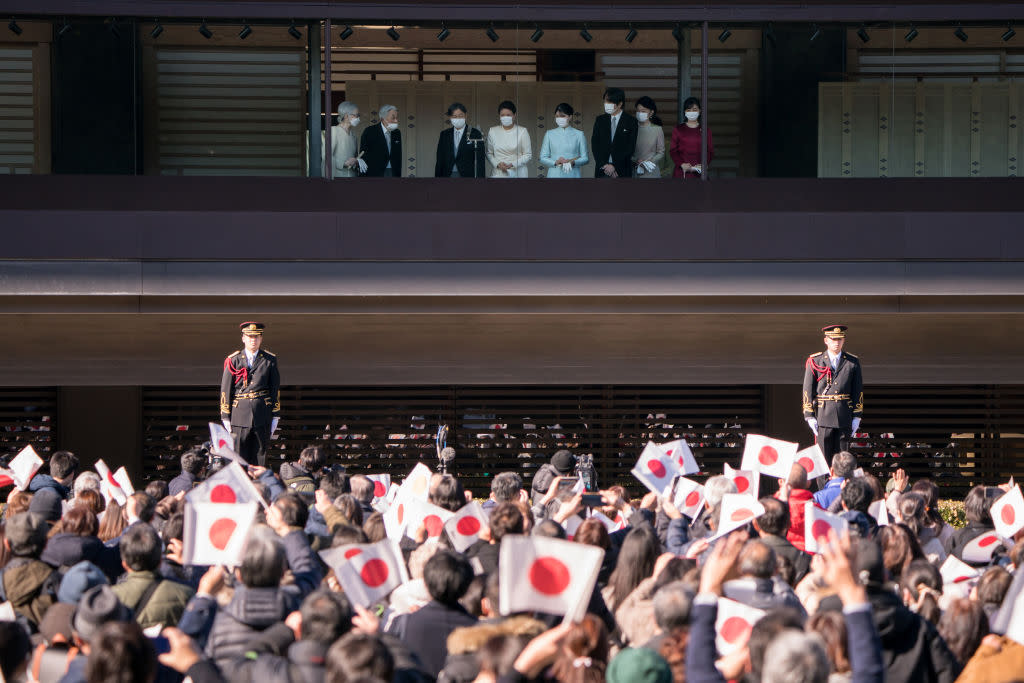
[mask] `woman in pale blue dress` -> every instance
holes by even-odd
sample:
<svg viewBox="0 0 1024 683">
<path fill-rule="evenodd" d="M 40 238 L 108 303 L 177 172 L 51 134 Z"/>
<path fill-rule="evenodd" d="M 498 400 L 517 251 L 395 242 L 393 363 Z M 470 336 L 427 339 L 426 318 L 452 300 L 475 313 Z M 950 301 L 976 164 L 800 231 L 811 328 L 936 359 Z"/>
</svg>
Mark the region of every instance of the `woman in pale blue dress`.
<svg viewBox="0 0 1024 683">
<path fill-rule="evenodd" d="M 580 167 L 589 162 L 586 139 L 583 132 L 568 125 L 574 112 L 573 108 L 567 103 L 560 103 L 555 110 L 555 119 L 557 127 L 547 131 L 543 139 L 540 155 L 541 164 L 548 169 L 546 176 L 550 178 L 581 178 Z"/>
</svg>

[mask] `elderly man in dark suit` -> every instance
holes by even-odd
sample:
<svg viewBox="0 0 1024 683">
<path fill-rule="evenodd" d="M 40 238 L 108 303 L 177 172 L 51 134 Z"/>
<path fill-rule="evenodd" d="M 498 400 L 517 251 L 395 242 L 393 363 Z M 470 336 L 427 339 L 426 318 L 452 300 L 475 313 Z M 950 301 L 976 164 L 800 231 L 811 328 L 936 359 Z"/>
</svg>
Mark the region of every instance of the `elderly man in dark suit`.
<svg viewBox="0 0 1024 683">
<path fill-rule="evenodd" d="M 380 124 L 366 128 L 361 137 L 360 147 L 366 167 L 361 175 L 371 177 L 401 177 L 403 156 L 399 126 L 398 109 L 392 105 L 383 105 L 379 111 Z"/>
<path fill-rule="evenodd" d="M 610 88 L 605 91 L 604 98 L 605 113 L 597 117 L 594 124 L 591 143 L 596 168 L 595 177 L 631 177 L 633 168 L 632 161 L 638 134 L 638 122 L 634 117 L 623 111 L 625 99 L 624 91 L 618 88 Z"/>
<path fill-rule="evenodd" d="M 478 129 L 467 126 L 467 110 L 464 104 L 455 101 L 448 109 L 447 113 L 451 126 L 440 133 L 436 156 L 434 177 L 485 177 L 484 154 L 484 142 L 482 134 Z"/>
</svg>

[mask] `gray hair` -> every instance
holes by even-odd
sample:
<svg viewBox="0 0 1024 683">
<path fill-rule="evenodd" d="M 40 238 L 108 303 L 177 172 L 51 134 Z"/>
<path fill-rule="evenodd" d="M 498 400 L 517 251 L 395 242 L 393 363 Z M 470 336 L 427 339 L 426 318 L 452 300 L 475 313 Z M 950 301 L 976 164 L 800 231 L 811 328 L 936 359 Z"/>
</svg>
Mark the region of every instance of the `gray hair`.
<svg viewBox="0 0 1024 683">
<path fill-rule="evenodd" d="M 353 103 L 348 101 L 346 101 L 339 104 L 338 109 L 338 115 L 339 119 L 344 119 L 345 117 L 358 111 L 359 107 Z"/>
<path fill-rule="evenodd" d="M 831 667 L 821 637 L 816 634 L 811 634 L 789 629 L 778 634 L 767 647 L 764 658 L 764 665 L 761 676 L 762 683 L 826 683 L 829 677 Z"/>
<path fill-rule="evenodd" d="M 85 471 L 78 475 L 73 486 L 73 494 L 76 498 L 82 491 L 91 490 L 99 492 L 101 481 L 99 476 L 95 472 L 89 471 Z"/>
<path fill-rule="evenodd" d="M 675 581 L 660 588 L 654 595 L 652 600 L 654 617 L 656 624 L 663 633 L 669 633 L 676 628 L 688 626 L 694 593 L 683 581 Z"/>
<path fill-rule="evenodd" d="M 368 505 L 373 501 L 375 487 L 374 482 L 364 475 L 354 475 L 350 480 L 350 485 L 351 495 L 362 505 Z"/>
<path fill-rule="evenodd" d="M 491 490 L 496 502 L 516 502 L 519 498 L 519 493 L 523 486 L 523 480 L 516 472 L 502 472 L 495 476 L 491 483 Z"/>
<path fill-rule="evenodd" d="M 248 536 L 240 559 L 239 572 L 242 582 L 249 588 L 266 587 L 274 587 L 279 585 L 286 569 L 286 557 L 283 541 L 268 525 L 254 525 Z"/>
<path fill-rule="evenodd" d="M 398 111 L 396 106 L 387 104 L 382 106 L 379 110 L 378 115 L 380 120 L 384 120 L 391 111 Z"/>
<path fill-rule="evenodd" d="M 705 484 L 704 496 L 710 509 L 720 504 L 723 498 L 726 493 L 738 493 L 737 487 L 734 481 L 723 475 L 719 475 L 709 478 Z"/>
<path fill-rule="evenodd" d="M 857 467 L 857 462 L 855 456 L 848 451 L 840 451 L 833 456 L 832 465 L 832 476 L 837 477 L 848 478 L 852 476 Z"/>
</svg>

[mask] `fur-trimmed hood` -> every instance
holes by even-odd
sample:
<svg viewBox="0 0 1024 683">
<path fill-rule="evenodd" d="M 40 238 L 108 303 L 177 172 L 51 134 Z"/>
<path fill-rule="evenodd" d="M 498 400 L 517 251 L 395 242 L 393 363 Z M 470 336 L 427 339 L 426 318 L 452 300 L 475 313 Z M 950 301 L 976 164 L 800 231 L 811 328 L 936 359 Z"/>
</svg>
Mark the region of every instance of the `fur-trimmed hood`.
<svg viewBox="0 0 1024 683">
<path fill-rule="evenodd" d="M 448 655 L 459 655 L 477 652 L 492 637 L 502 635 L 524 636 L 531 639 L 544 632 L 547 628 L 543 622 L 528 616 L 513 616 L 500 621 L 481 622 L 473 626 L 457 628 L 449 636 L 447 640 Z"/>
</svg>

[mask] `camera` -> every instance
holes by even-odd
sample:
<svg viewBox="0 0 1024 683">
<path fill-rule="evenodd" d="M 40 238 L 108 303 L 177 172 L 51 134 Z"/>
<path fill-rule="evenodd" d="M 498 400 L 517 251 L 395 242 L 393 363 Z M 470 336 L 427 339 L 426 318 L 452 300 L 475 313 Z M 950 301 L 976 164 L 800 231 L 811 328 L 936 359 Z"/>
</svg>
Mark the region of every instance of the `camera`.
<svg viewBox="0 0 1024 683">
<path fill-rule="evenodd" d="M 598 487 L 595 468 L 592 454 L 581 454 L 577 456 L 575 468 L 575 473 L 579 480 L 583 482 L 585 491 L 590 492 L 599 490 Z"/>
</svg>

